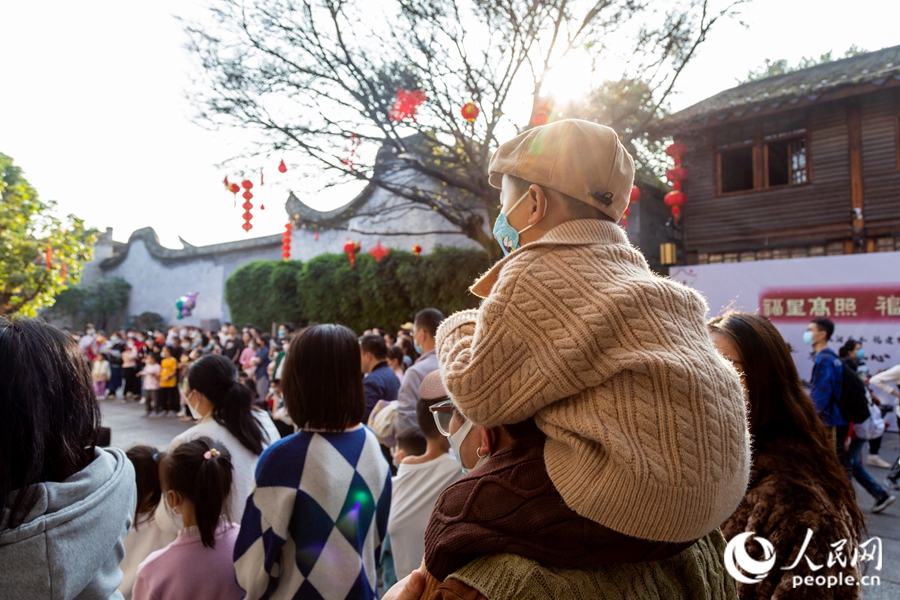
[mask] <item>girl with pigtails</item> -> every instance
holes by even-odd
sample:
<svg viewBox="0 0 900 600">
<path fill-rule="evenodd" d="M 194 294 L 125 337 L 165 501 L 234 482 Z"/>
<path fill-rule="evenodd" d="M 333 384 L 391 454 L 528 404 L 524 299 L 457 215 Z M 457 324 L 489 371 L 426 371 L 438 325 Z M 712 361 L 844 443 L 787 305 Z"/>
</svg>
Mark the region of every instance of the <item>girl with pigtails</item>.
<svg viewBox="0 0 900 600">
<path fill-rule="evenodd" d="M 184 443 L 164 456 L 162 474 L 163 502 L 181 517 L 184 526 L 173 543 L 163 549 L 151 554 L 138 568 L 132 595 L 133 600 L 160 600 L 168 598 L 189 598 L 193 600 L 239 600 L 244 594 L 235 581 L 232 556 L 239 526 L 228 519 L 226 512 L 228 497 L 232 487 L 233 471 L 230 453 L 221 442 L 204 436 Z"/>
</svg>

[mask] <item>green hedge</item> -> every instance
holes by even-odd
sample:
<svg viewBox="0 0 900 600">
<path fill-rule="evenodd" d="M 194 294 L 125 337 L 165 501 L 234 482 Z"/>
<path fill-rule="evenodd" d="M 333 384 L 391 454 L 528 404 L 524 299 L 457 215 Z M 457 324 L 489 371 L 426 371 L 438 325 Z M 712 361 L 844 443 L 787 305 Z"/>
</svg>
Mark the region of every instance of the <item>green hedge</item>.
<svg viewBox="0 0 900 600">
<path fill-rule="evenodd" d="M 226 283 L 226 298 L 234 323 L 252 322 L 265 329 L 273 322 L 314 323 L 342 323 L 357 332 L 379 325 L 395 332 L 403 322 L 411 321 L 417 311 L 427 307 L 439 308 L 446 316 L 461 309 L 477 307 L 478 299 L 467 291 L 475 278 L 489 267 L 489 258 L 484 251 L 450 248 L 439 248 L 430 254 L 417 258 L 409 252 L 393 251 L 379 262 L 364 252 L 356 257 L 356 267 L 351 267 L 346 254 L 323 254 L 303 265 L 298 261 L 255 261 L 243 266 L 234 272 Z"/>
</svg>

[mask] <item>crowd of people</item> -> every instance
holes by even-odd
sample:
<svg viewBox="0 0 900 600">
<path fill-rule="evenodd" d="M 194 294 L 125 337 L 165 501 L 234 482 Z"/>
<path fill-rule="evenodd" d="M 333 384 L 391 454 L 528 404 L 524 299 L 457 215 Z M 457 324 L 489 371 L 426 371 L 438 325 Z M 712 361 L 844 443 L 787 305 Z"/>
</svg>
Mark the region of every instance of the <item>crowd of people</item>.
<svg viewBox="0 0 900 600">
<path fill-rule="evenodd" d="M 809 340 L 818 355 L 810 393 L 805 391 L 788 346 L 772 323 L 759 315 L 735 312 L 708 320 L 706 303 L 696 291 L 653 273 L 616 224 L 627 205 L 635 168 L 612 129 L 580 121 L 560 121 L 525 133 L 501 146 L 491 160 L 491 183 L 500 189 L 502 208 L 494 232 L 506 256 L 471 287 L 483 300 L 479 308 L 448 315 L 426 307 L 395 334 L 375 328 L 359 333 L 334 323 L 295 330 L 285 323 L 273 339 L 250 324 L 207 333 L 191 327 L 103 334 L 92 327 L 75 337 L 37 320 L 0 321 L 0 507 L 0 597 L 169 599 L 297 598 L 414 600 L 545 598 L 859 598 L 860 564 L 829 560 L 835 541 L 858 545 L 866 525 L 847 471 L 861 468 L 849 425 L 839 421 L 845 367 L 858 377 L 863 355 L 851 346 L 852 364 L 826 354 L 834 324 L 811 322 Z M 815 575 L 855 580 L 857 585 L 797 588 L 791 571 L 775 568 L 751 583 L 738 582 L 726 572 L 726 540 L 748 531 L 769 541 L 777 557 L 795 556 L 808 529 L 816 532 L 816 542 L 804 547 L 809 562 L 824 566 Z M 137 446 L 126 451 L 98 446 L 101 399 L 121 395 L 123 401 L 144 401 L 148 417 L 181 416 L 196 422 L 164 448 Z M 894 501 L 877 491 L 875 512 Z M 891 378 L 879 382 L 896 395 Z"/>
</svg>

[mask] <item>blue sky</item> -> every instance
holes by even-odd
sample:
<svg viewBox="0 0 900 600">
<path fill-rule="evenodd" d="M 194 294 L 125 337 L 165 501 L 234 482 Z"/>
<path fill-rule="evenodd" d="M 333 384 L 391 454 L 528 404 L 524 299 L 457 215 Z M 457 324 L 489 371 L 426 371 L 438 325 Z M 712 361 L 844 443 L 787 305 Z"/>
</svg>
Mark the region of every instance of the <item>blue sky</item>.
<svg viewBox="0 0 900 600">
<path fill-rule="evenodd" d="M 125 241 L 134 229 L 152 225 L 165 245 L 178 248 L 178 236 L 197 246 L 249 237 L 241 229 L 240 208 L 233 208 L 232 196 L 222 190 L 221 179 L 227 173 L 214 165 L 241 152 L 242 132 L 232 131 L 209 132 L 192 123 L 184 94 L 191 65 L 183 48 L 184 36 L 174 14 L 189 16 L 200 14 L 196 0 L 140 2 L 87 0 L 83 1 L 0 2 L 0 55 L 5 59 L 0 94 L 0 151 L 13 157 L 43 198 L 57 200 L 62 213 L 76 213 L 96 228 L 114 227 L 114 239 Z M 853 43 L 870 50 L 900 44 L 900 3 L 895 0 L 857 0 L 851 4 L 829 0 L 756 0 L 742 10 L 746 29 L 733 20 L 720 24 L 679 81 L 672 107 L 683 108 L 728 87 L 766 59 L 785 58 L 794 63 L 805 55 L 818 55 L 833 49 L 840 54 Z M 306 201 L 324 209 L 349 201 L 353 191 L 317 195 L 307 182 L 277 173 L 274 163 L 266 171 L 267 185 L 254 188 L 255 219 L 251 237 L 282 232 L 286 218 L 282 207 L 288 190 L 309 191 Z"/>
</svg>

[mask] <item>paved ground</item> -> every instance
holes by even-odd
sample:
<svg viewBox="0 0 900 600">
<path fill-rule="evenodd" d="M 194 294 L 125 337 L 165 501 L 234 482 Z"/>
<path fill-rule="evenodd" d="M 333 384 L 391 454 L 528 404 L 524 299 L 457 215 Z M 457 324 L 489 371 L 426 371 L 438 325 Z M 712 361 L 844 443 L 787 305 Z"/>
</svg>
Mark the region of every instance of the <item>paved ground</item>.
<svg viewBox="0 0 900 600">
<path fill-rule="evenodd" d="M 882 585 L 865 589 L 863 596 L 866 600 L 895 600 L 900 597 L 900 492 L 894 492 L 898 497 L 897 501 L 880 514 L 871 514 L 870 510 L 874 502 L 872 497 L 859 485 L 855 483 L 859 504 L 866 516 L 869 537 L 881 537 L 883 545 L 883 564 L 880 574 Z M 900 436 L 894 431 L 885 434 L 880 453 L 882 458 L 892 463 L 900 453 Z M 880 485 L 889 470 L 868 466 L 865 467 Z M 879 574 L 871 569 L 869 574 Z"/>
<path fill-rule="evenodd" d="M 119 399 L 100 401 L 103 420 L 103 425 L 111 428 L 111 445 L 126 450 L 136 445 L 145 444 L 153 446 L 160 450 L 166 449 L 172 438 L 187 429 L 191 425 L 181 421 L 177 418 L 149 419 L 142 418 L 144 411 L 144 406 L 130 401 L 123 405 Z"/>
<path fill-rule="evenodd" d="M 112 445 L 126 450 L 136 444 L 149 444 L 161 450 L 166 448 L 173 437 L 188 428 L 189 424 L 184 423 L 177 419 L 142 419 L 143 406 L 130 402 L 124 405 L 117 399 L 101 401 L 103 424 L 112 429 Z M 895 600 L 900 598 L 900 492 L 896 492 L 899 500 L 879 515 L 869 513 L 874 500 L 860 486 L 856 485 L 859 502 L 866 516 L 869 537 L 881 537 L 883 544 L 883 564 L 880 574 L 882 585 L 865 589 L 863 596 L 866 600 Z M 886 434 L 880 453 L 885 460 L 892 462 L 900 453 L 900 436 L 895 432 Z M 866 466 L 878 483 L 887 475 L 887 470 Z M 879 574 L 871 569 L 869 574 Z"/>
</svg>

